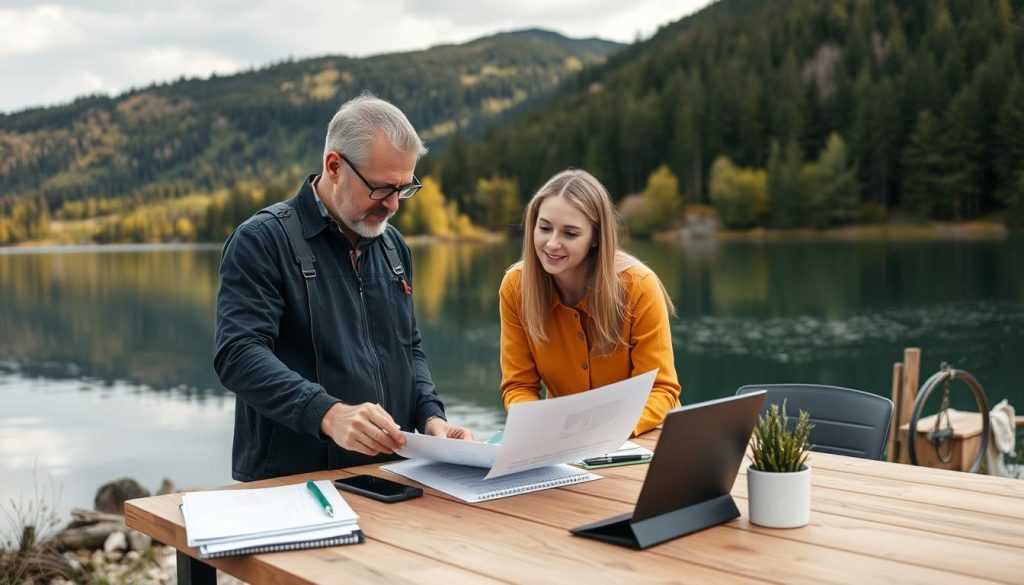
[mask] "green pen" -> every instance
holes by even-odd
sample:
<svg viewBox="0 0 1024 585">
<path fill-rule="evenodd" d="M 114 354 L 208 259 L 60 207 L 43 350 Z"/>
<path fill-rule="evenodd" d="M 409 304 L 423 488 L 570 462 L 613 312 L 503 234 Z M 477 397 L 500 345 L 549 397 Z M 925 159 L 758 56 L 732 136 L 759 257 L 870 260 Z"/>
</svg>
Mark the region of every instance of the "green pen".
<svg viewBox="0 0 1024 585">
<path fill-rule="evenodd" d="M 333 509 L 322 492 L 313 480 L 307 480 L 306 486 L 317 500 L 327 514 L 329 516 L 333 518 Z"/>
</svg>

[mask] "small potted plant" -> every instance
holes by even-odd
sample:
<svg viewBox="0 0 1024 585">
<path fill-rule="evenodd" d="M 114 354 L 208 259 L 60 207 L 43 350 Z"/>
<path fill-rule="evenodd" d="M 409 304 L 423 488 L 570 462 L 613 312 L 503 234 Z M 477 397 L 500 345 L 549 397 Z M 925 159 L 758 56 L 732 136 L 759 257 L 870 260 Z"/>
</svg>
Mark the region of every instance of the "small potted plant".
<svg viewBox="0 0 1024 585">
<path fill-rule="evenodd" d="M 797 422 L 791 430 L 788 426 L 789 418 L 786 414 L 786 404 L 784 400 L 781 411 L 777 404 L 772 404 L 768 412 L 758 420 L 751 439 L 751 464 L 747 472 L 749 515 L 752 523 L 762 526 L 776 528 L 791 528 L 805 525 L 809 522 L 810 510 L 810 485 L 811 469 L 805 462 L 811 446 L 808 441 L 810 432 L 815 426 L 809 422 L 809 413 L 800 410 Z"/>
</svg>

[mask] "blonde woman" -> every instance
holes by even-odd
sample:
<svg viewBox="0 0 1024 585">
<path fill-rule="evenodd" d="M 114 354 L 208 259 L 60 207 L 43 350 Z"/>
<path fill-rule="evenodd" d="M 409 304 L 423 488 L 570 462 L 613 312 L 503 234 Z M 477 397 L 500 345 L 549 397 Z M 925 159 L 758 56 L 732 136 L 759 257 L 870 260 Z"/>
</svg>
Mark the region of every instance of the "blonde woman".
<svg viewBox="0 0 1024 585">
<path fill-rule="evenodd" d="M 657 368 L 658 374 L 644 411 L 634 430 L 634 435 L 650 430 L 662 422 L 667 412 L 678 404 L 680 389 L 674 365 L 668 314 L 675 312 L 672 302 L 657 275 L 637 259 L 619 249 L 616 216 L 607 191 L 597 179 L 585 171 L 572 169 L 556 174 L 533 196 L 525 212 L 522 260 L 510 267 L 500 286 L 502 397 L 506 408 L 515 403 L 541 399 L 542 382 L 548 396 L 555 397 L 589 390 Z"/>
</svg>

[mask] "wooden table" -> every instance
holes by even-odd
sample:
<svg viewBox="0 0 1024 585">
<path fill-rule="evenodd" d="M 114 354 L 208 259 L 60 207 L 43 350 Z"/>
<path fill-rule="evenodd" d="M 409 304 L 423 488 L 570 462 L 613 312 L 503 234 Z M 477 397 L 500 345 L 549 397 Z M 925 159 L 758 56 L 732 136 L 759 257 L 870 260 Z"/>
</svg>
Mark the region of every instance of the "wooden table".
<svg viewBox="0 0 1024 585">
<path fill-rule="evenodd" d="M 919 583 L 1024 582 L 1024 481 L 1004 479 L 823 454 L 812 454 L 812 514 L 809 526 L 785 530 L 759 528 L 747 521 L 745 463 L 732 492 L 743 517 L 639 552 L 569 534 L 569 528 L 632 510 L 647 469 L 646 464 L 598 470 L 602 480 L 470 505 L 428 488 L 424 497 L 395 504 L 382 503 L 351 494 L 343 495 L 358 514 L 368 541 L 364 544 L 210 560 L 209 565 L 252 583 L 312 582 L 317 583 L 546 583 L 592 585 L 599 583 L 864 582 Z M 209 566 L 192 559 L 197 553 L 186 545 L 179 493 L 128 501 L 125 506 L 128 525 L 179 549 L 179 582 L 203 581 L 214 575 Z M 243 484 L 256 487 L 369 473 L 413 483 L 369 466 Z M 658 435 L 654 430 L 636 441 L 653 449 Z"/>
</svg>

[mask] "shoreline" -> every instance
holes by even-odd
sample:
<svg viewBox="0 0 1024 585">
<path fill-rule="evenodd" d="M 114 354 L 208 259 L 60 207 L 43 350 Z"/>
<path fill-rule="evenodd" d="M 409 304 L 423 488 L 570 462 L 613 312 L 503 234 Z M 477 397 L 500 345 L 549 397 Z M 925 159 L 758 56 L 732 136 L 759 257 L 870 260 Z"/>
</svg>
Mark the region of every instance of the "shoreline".
<svg viewBox="0 0 1024 585">
<path fill-rule="evenodd" d="M 718 230 L 711 232 L 697 232 L 683 228 L 655 234 L 650 240 L 669 242 L 704 241 L 776 242 L 795 241 L 848 241 L 852 242 L 934 240 L 1001 240 L 1009 237 L 1013 234 L 1004 224 L 996 222 L 971 221 L 967 222 L 936 222 L 925 224 L 864 224 L 825 229 L 805 228 L 794 228 L 780 229 L 759 227 L 749 230 Z"/>
<path fill-rule="evenodd" d="M 13 245 L 0 245 L 0 254 L 22 254 L 58 252 L 104 252 L 202 250 L 220 250 L 223 246 L 224 242 L 184 242 L 100 243 L 94 242 L 70 243 L 62 243 L 52 240 L 34 240 L 21 242 Z M 504 234 L 498 233 L 486 233 L 470 236 L 445 236 L 423 235 L 402 236 L 410 246 L 437 243 L 492 243 L 503 242 L 509 238 Z"/>
<path fill-rule="evenodd" d="M 654 234 L 648 240 L 664 242 L 709 241 L 742 241 L 757 242 L 780 241 L 830 241 L 991 240 L 1005 239 L 1015 234 L 1002 223 L 991 221 L 968 221 L 964 222 L 933 222 L 925 224 L 865 224 L 823 229 L 807 228 L 755 228 L 748 230 L 694 230 L 683 227 Z M 76 243 L 62 243 L 52 240 L 34 240 L 0 247 L 0 254 L 27 253 L 203 250 L 221 249 L 223 242 Z M 417 246 L 439 243 L 497 243 L 509 240 L 510 236 L 504 233 L 482 233 L 468 236 L 409 235 L 403 237 L 410 246 Z"/>
</svg>

